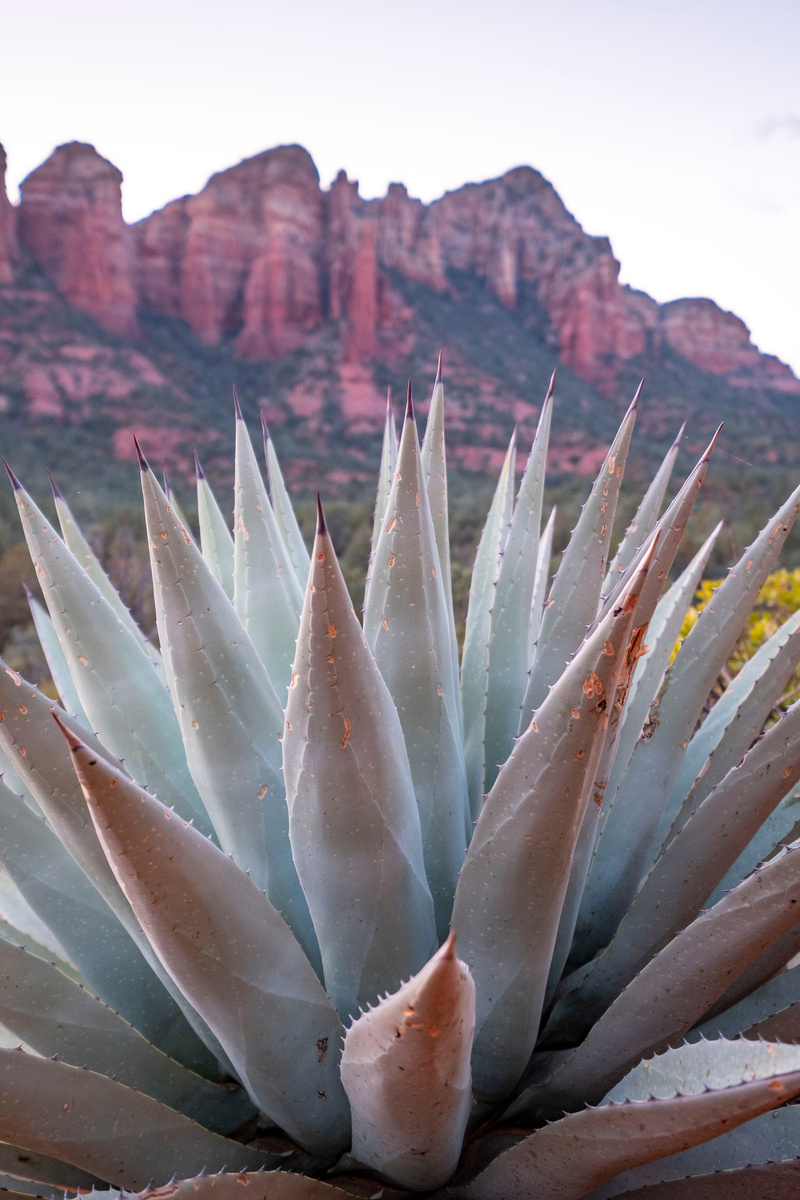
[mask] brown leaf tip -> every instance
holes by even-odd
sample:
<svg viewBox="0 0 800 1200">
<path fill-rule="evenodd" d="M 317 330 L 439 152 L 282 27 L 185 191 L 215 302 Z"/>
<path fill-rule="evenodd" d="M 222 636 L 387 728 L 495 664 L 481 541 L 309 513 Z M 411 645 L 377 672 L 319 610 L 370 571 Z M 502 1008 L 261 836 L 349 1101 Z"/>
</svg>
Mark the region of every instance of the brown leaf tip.
<svg viewBox="0 0 800 1200">
<path fill-rule="evenodd" d="M 407 399 L 405 415 L 405 421 L 414 420 L 414 411 L 412 393 L 411 380 L 409 379 L 407 387 Z"/>
<path fill-rule="evenodd" d="M 442 384 L 442 373 L 443 351 L 440 349 L 438 357 L 437 371 L 434 386 Z"/>
<path fill-rule="evenodd" d="M 64 497 L 60 489 L 54 479 L 49 469 L 46 471 L 54 499 L 64 501 Z"/>
<path fill-rule="evenodd" d="M 3 464 L 8 474 L 10 481 L 15 492 L 22 490 L 22 485 L 5 458 L 2 458 Z"/>
<path fill-rule="evenodd" d="M 242 421 L 243 417 L 238 398 L 236 386 L 232 386 L 234 404 L 235 418 L 238 421 Z"/>
<path fill-rule="evenodd" d="M 150 469 L 149 465 L 144 455 L 140 444 L 136 435 L 133 435 L 134 443 L 141 471 L 144 473 L 148 473 Z"/>
<path fill-rule="evenodd" d="M 196 478 L 198 482 L 205 481 L 206 478 L 196 449 L 195 448 L 194 455 Z"/>
<path fill-rule="evenodd" d="M 320 493 L 318 491 L 317 496 L 317 528 L 316 530 L 317 536 L 325 536 L 328 532 L 327 525 L 321 501 Z"/>
<path fill-rule="evenodd" d="M 58 727 L 64 736 L 72 752 L 75 753 L 82 748 L 83 744 L 61 720 L 57 712 L 53 711 L 52 715 Z"/>
</svg>

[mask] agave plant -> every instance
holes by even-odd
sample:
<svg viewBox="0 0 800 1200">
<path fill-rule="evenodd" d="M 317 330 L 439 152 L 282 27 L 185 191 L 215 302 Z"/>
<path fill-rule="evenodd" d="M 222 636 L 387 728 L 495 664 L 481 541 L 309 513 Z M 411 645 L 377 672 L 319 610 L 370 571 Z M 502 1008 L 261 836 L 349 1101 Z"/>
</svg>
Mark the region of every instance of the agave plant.
<svg viewBox="0 0 800 1200">
<path fill-rule="evenodd" d="M 0 672 L 0 855 L 4 922 L 0 939 L 0 1076 L 0 1184 L 14 1192 L 47 1196 L 94 1189 L 227 1200 L 248 1185 L 252 1196 L 317 1200 L 413 1193 L 490 1200 L 637 1196 L 649 1199 L 771 1194 L 797 1179 L 800 1106 L 784 1105 L 800 1093 L 800 970 L 785 967 L 800 949 L 800 704 L 758 736 L 800 658 L 800 615 L 790 619 L 753 657 L 703 719 L 706 701 L 800 509 L 798 488 L 732 570 L 670 661 L 718 529 L 671 585 L 670 571 L 709 462 L 713 442 L 661 515 L 678 445 L 673 445 L 609 561 L 614 517 L 640 396 L 626 414 L 551 582 L 552 518 L 542 528 L 544 475 L 553 398 L 552 382 L 515 502 L 515 444 L 512 439 L 477 552 L 460 664 L 450 588 L 442 374 L 438 373 L 421 449 L 410 394 L 399 444 L 388 412 L 362 625 L 352 608 L 321 507 L 309 556 L 268 436 L 269 496 L 237 404 L 233 537 L 198 463 L 199 540 L 141 457 L 141 471 L 160 648 L 137 629 L 55 488 L 60 536 L 12 474 L 11 480 L 48 611 L 30 602 L 61 705 L 7 668 Z"/>
</svg>

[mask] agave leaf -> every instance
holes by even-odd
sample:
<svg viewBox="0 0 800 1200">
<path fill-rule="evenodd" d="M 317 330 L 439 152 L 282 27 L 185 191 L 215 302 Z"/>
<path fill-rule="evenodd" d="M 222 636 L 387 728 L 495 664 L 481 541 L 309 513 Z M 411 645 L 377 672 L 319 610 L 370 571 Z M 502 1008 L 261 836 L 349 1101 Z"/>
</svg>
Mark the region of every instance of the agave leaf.
<svg viewBox="0 0 800 1200">
<path fill-rule="evenodd" d="M 167 1182 L 175 1173 L 191 1176 L 202 1170 L 215 1171 L 233 1163 L 253 1170 L 274 1164 L 269 1156 L 208 1131 L 154 1099 L 92 1071 L 30 1055 L 18 1050 L 0 1050 L 0 1139 L 67 1162 L 120 1188 L 143 1188 L 152 1180 Z"/>
<path fill-rule="evenodd" d="M 121 887 L 164 966 L 219 1039 L 253 1102 L 303 1147 L 328 1156 L 345 1146 L 350 1128 L 347 1102 L 338 1077 L 339 1039 L 344 1031 L 312 968 L 291 931 L 263 893 L 233 861 L 197 831 L 135 785 L 64 729 L 99 838 Z"/>
<path fill-rule="evenodd" d="M 188 1025 L 180 1019 L 165 995 L 153 1001 L 154 1017 L 161 1011 L 164 1022 L 158 1045 L 186 1066 L 205 1074 L 218 1071 L 217 1059 L 225 1056 L 217 1042 L 162 967 L 115 878 L 99 842 L 80 787 L 75 776 L 68 747 L 62 738 L 53 738 L 53 713 L 97 754 L 109 759 L 109 755 L 98 739 L 31 684 L 22 681 L 18 673 L 0 669 L 0 746 L 5 754 L 13 756 L 25 773 L 25 783 L 60 841 L 138 947 L 139 951 L 188 1021 Z M 19 924 L 16 913 L 11 910 L 12 924 Z M 22 924 L 23 930 L 33 932 L 27 924 Z"/>
<path fill-rule="evenodd" d="M 0 1168 L 4 1200 L 8 1200 L 7 1179 L 15 1188 L 24 1183 L 38 1183 L 44 1187 L 43 1195 L 49 1195 L 52 1187 L 55 1200 L 60 1200 L 64 1191 L 87 1192 L 98 1185 L 102 1186 L 102 1179 L 43 1154 L 36 1154 L 16 1146 L 0 1143 Z M 19 1189 L 25 1194 L 31 1194 L 35 1189 Z"/>
<path fill-rule="evenodd" d="M 197 490 L 197 504 L 201 551 L 214 576 L 220 584 L 228 598 L 233 599 L 234 548 L 232 533 L 223 515 L 204 473 L 198 457 L 195 455 Z"/>
<path fill-rule="evenodd" d="M 0 921 L 2 925 L 1 934 L 19 943 L 36 948 L 35 953 L 41 951 L 50 960 L 58 959 L 63 968 L 74 971 L 74 967 L 68 964 L 68 956 L 46 925 L 30 907 L 12 880 L 4 871 L 0 870 Z"/>
<path fill-rule="evenodd" d="M 424 870 L 419 818 L 400 720 L 356 618 L 321 510 L 288 701 L 283 746 L 292 849 L 319 940 L 327 990 L 343 1018 L 420 969 L 435 949 L 433 906 Z"/>
<path fill-rule="evenodd" d="M 145 649 L 97 587 L 13 476 L 15 495 L 31 556 L 84 711 L 93 727 L 112 754 L 126 762 L 128 770 L 183 815 L 207 822 L 204 810 L 189 773 L 170 696 Z"/>
<path fill-rule="evenodd" d="M 684 422 L 644 496 L 631 523 L 626 530 L 606 575 L 602 589 L 603 596 L 609 595 L 633 560 L 638 550 L 643 547 L 658 521 L 658 517 L 670 480 L 685 426 Z"/>
<path fill-rule="evenodd" d="M 668 843 L 648 875 L 608 946 L 594 960 L 592 969 L 573 993 L 562 1001 L 559 1014 L 554 1013 L 553 1019 L 574 1032 L 583 1033 L 646 962 L 695 917 L 712 889 L 784 794 L 787 786 L 795 786 L 800 779 L 800 701 L 755 744 L 738 767 L 734 767 L 687 820 L 684 828 Z"/>
<path fill-rule="evenodd" d="M 470 1058 L 475 1017 L 475 986 L 464 963 L 457 959 L 452 934 L 422 970 L 398 990 L 355 1020 L 346 1035 L 341 1067 L 342 1080 L 350 1102 L 353 1118 L 353 1158 L 405 1188 L 430 1190 L 444 1184 L 457 1165 L 472 1103 L 470 1084 Z"/>
<path fill-rule="evenodd" d="M 800 1047 L 727 1043 L 707 1044 L 666 1053 L 663 1059 L 643 1063 L 609 1095 L 600 1107 L 572 1114 L 539 1130 L 499 1156 L 469 1187 L 457 1193 L 472 1200 L 526 1200 L 534 1194 L 537 1200 L 581 1200 L 618 1173 L 709 1140 L 800 1095 Z M 641 1077 L 652 1086 L 650 1095 L 639 1095 Z M 665 1085 L 650 1075 L 658 1070 L 661 1064 Z M 624 1099 L 628 1088 L 635 1093 L 635 1099 Z"/>
<path fill-rule="evenodd" d="M 61 1060 L 118 1078 L 121 1083 L 151 1095 L 216 1132 L 227 1133 L 236 1129 L 254 1113 L 243 1089 L 224 1087 L 197 1076 L 162 1053 L 113 1010 L 63 974 L 53 965 L 0 937 L 0 1022 L 43 1057 L 58 1056 Z"/>
<path fill-rule="evenodd" d="M 686 613 L 696 592 L 715 541 L 722 527 L 721 522 L 712 533 L 677 580 L 659 602 L 648 629 L 647 642 L 648 650 L 634 675 L 626 705 L 623 709 L 615 756 L 604 791 L 605 805 L 610 806 L 624 777 L 652 705 L 660 688 Z M 612 837 L 605 848 L 602 836 L 595 841 L 594 856 L 584 882 L 571 953 L 577 963 L 589 961 L 603 942 L 598 943 L 596 911 L 602 908 L 606 875 L 606 853 L 611 853 L 614 844 Z M 598 820 L 602 822 L 607 815 L 607 809 L 598 813 Z M 604 828 L 601 823 L 595 830 L 595 837 Z"/>
<path fill-rule="evenodd" d="M 772 637 L 765 642 L 734 678 L 690 742 L 666 806 L 666 812 L 678 812 L 667 835 L 670 839 L 685 823 L 690 813 L 698 807 L 713 789 L 741 759 L 753 742 L 753 730 L 760 731 L 800 661 L 800 610 L 791 616 Z"/>
<path fill-rule="evenodd" d="M 527 728 L 534 712 L 546 697 L 549 689 L 563 673 L 564 665 L 581 643 L 597 612 L 601 588 L 606 571 L 609 546 L 618 497 L 641 391 L 640 385 L 615 438 L 565 551 L 548 596 L 521 709 L 518 728 L 520 733 Z"/>
<path fill-rule="evenodd" d="M 607 815 L 595 856 L 599 872 L 602 845 L 604 877 L 602 903 L 594 907 L 597 945 L 605 944 L 624 915 L 652 858 L 654 841 L 665 806 L 686 749 L 705 702 L 775 561 L 800 509 L 799 487 L 733 568 L 684 641 L 662 687 L 649 736 L 638 741 L 630 765 Z M 639 802 L 647 795 L 647 805 Z"/>
<path fill-rule="evenodd" d="M 767 950 L 798 923 L 800 896 L 800 844 L 796 844 L 765 866 L 681 932 L 645 966 L 598 1020 L 580 1046 L 561 1064 L 547 1083 L 533 1086 L 519 1103 L 522 1110 L 540 1102 L 550 1107 L 573 1107 L 581 1101 L 596 1102 L 638 1059 L 679 1039 L 703 1016 L 737 978 Z"/>
<path fill-rule="evenodd" d="M 85 714 L 71 676 L 67 662 L 52 621 L 48 613 L 26 587 L 26 593 L 36 633 L 53 680 L 65 709 L 71 712 L 83 723 L 88 725 L 88 719 Z"/>
<path fill-rule="evenodd" d="M 276 521 L 280 530 L 300 587 L 304 586 L 310 567 L 310 559 L 283 477 L 273 442 L 269 435 L 263 412 L 262 415 L 262 426 L 265 457 L 267 466 L 271 500 Z"/>
<path fill-rule="evenodd" d="M 800 1030 L 800 967 L 793 967 L 772 978 L 740 1001 L 704 1022 L 687 1035 L 687 1041 L 720 1037 L 732 1038 L 739 1036 L 758 1039 L 762 1037 L 768 1040 L 797 1041 L 799 1036 L 793 1031 Z"/>
<path fill-rule="evenodd" d="M 439 556 L 439 567 L 449 619 L 448 630 L 451 642 L 452 669 L 455 680 L 459 679 L 459 655 L 453 606 L 450 552 L 444 415 L 444 389 L 442 379 L 442 355 L 440 351 L 436 376 L 420 454 L 420 469 L 424 479 Z M 457 710 L 463 733 L 463 716 L 459 699 Z M 397 446 L 393 415 L 391 416 L 393 444 Z"/>
<path fill-rule="evenodd" d="M 234 605 L 242 625 L 249 635 L 266 668 L 281 701 L 291 676 L 291 667 L 302 604 L 302 591 L 264 486 L 250 439 L 237 402 L 236 412 L 235 506 L 234 511 Z"/>
<path fill-rule="evenodd" d="M 527 642 L 538 555 L 544 481 L 553 403 L 553 375 L 541 412 L 537 431 L 522 481 L 500 561 L 491 613 L 484 746 L 484 794 L 489 792 L 500 768 L 511 752 L 517 731 L 520 707 L 526 688 L 528 663 L 523 655 Z"/>
<path fill-rule="evenodd" d="M 387 394 L 386 416 L 382 444 L 377 491 L 370 545 L 370 565 L 373 560 L 396 468 L 398 445 L 396 429 L 391 404 L 391 388 Z"/>
<path fill-rule="evenodd" d="M 0 862 L 34 912 L 51 930 L 68 959 L 92 989 L 154 1043 L 170 1039 L 172 1022 L 181 1020 L 179 1012 L 159 983 L 130 938 L 43 819 L 35 815 L 4 786 L 0 784 Z"/>
<path fill-rule="evenodd" d="M 766 1200 L 793 1200 L 800 1186 L 800 1159 L 794 1158 L 776 1162 L 772 1150 L 763 1151 L 766 1161 L 759 1163 L 750 1147 L 751 1137 L 774 1132 L 780 1136 L 782 1125 L 787 1127 L 784 1139 L 787 1154 L 793 1154 L 798 1134 L 794 1105 L 762 1115 L 729 1133 L 720 1135 L 710 1143 L 623 1173 L 591 1195 L 591 1200 L 605 1200 L 624 1195 L 627 1200 L 753 1200 L 754 1196 Z M 748 1164 L 731 1168 L 731 1157 L 741 1148 Z"/>
<path fill-rule="evenodd" d="M 753 1164 L 772 1164 L 782 1159 L 795 1158 L 800 1131 L 800 1109 L 793 1104 L 772 1113 L 750 1120 L 742 1127 L 679 1153 L 644 1164 L 620 1175 L 592 1196 L 592 1200 L 601 1200 L 632 1191 L 638 1196 L 637 1188 L 672 1180 L 685 1187 L 693 1182 L 684 1176 L 720 1172 L 719 1179 L 723 1185 L 732 1181 L 731 1168 L 739 1168 L 743 1185 L 749 1177 L 744 1168 Z M 767 1078 L 798 1048 L 793 1046 L 717 1041 L 682 1047 L 642 1064 L 631 1075 L 639 1075 L 639 1091 L 643 1092 L 650 1084 L 656 1096 L 665 1096 L 670 1089 L 694 1094 L 702 1091 L 705 1081 L 713 1089 L 720 1086 L 719 1079 L 726 1080 L 723 1086 L 733 1087 L 754 1077 Z M 790 1189 L 776 1193 L 756 1187 L 760 1175 L 750 1176 L 753 1185 L 750 1191 L 701 1191 L 696 1195 L 726 1199 L 732 1195 L 747 1200 L 752 1196 L 793 1195 Z M 677 1200 L 695 1195 L 690 1185 L 687 1191 L 666 1191 Z M 611 1095 L 616 1098 L 626 1084 L 624 1080 Z M 651 1194 L 661 1197 L 662 1189 L 654 1186 Z M 718 1066 L 721 1058 L 728 1069 L 720 1072 Z M 674 1065 L 663 1061 L 674 1057 Z M 651 1196 L 650 1187 L 643 1195 Z"/>
<path fill-rule="evenodd" d="M 800 790 L 794 787 L 763 823 L 748 845 L 732 865 L 708 899 L 707 906 L 711 906 L 752 872 L 762 862 L 774 856 L 784 844 L 788 844 L 800 837 Z"/>
<path fill-rule="evenodd" d="M 396 473 L 366 595 L 364 614 L 364 634 L 400 717 L 419 812 L 425 868 L 433 901 L 439 941 L 447 936 L 455 886 L 466 848 L 469 813 L 459 705 L 458 681 L 452 651 L 452 627 L 442 584 L 437 547 L 420 466 L 419 449 L 409 390 L 409 406 L 404 424 Z"/>
<path fill-rule="evenodd" d="M 489 662 L 489 646 L 494 588 L 513 510 L 513 493 L 515 473 L 516 430 L 510 443 L 478 547 L 471 579 L 462 661 L 461 684 L 465 756 L 471 817 L 476 820 L 484 800 L 483 786 L 485 755 L 484 743 Z"/>
<path fill-rule="evenodd" d="M 554 504 L 544 529 L 540 535 L 529 623 L 527 660 L 531 663 L 535 650 L 535 645 L 540 631 L 546 597 L 549 590 L 549 569 L 557 508 Z"/>
<path fill-rule="evenodd" d="M 458 884 L 453 913 L 453 929 L 459 933 L 460 949 L 475 978 L 478 1000 L 473 1068 L 476 1095 L 497 1100 L 514 1088 L 527 1063 L 536 1040 L 547 978 L 571 861 L 603 747 L 611 705 L 622 702 L 634 661 L 628 652 L 635 641 L 636 606 L 650 564 L 645 560 L 616 607 L 584 644 L 541 706 L 501 771 L 481 813 Z"/>
<path fill-rule="evenodd" d="M 243 1172 L 211 1175 L 170 1183 L 169 1198 L 176 1200 L 240 1200 L 243 1186 L 248 1187 L 248 1200 L 340 1200 L 344 1197 L 360 1197 L 364 1200 L 380 1194 L 381 1200 L 401 1200 L 407 1194 L 373 1182 L 369 1183 L 366 1192 L 363 1180 L 356 1182 L 349 1178 L 343 1179 L 343 1188 L 338 1188 L 331 1183 L 284 1169 L 254 1173 Z M 136 1196 L 130 1194 L 125 1200 L 157 1200 L 159 1193 L 147 1189 Z"/>
<path fill-rule="evenodd" d="M 157 621 L 167 676 L 192 775 L 223 847 L 269 896 L 311 956 L 316 956 L 315 938 L 288 842 L 288 814 L 281 768 L 282 709 L 266 669 L 220 587 L 195 546 L 174 517 L 152 472 L 142 463 L 142 482 L 156 602 Z"/>
<path fill-rule="evenodd" d="M 77 523 L 63 495 L 48 471 L 56 510 L 64 543 L 111 606 L 122 624 L 133 636 L 160 673 L 161 669 L 161 657 L 159 651 L 144 635 L 111 582 Z"/>
</svg>

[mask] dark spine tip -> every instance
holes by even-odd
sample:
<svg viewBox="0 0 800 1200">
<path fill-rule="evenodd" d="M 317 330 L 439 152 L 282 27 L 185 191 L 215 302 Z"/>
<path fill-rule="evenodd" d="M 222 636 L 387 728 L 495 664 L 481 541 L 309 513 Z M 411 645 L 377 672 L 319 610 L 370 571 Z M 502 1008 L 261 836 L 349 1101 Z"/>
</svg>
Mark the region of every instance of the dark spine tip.
<svg viewBox="0 0 800 1200">
<path fill-rule="evenodd" d="M 409 378 L 407 389 L 407 399 L 405 415 L 405 420 L 414 420 L 414 411 L 412 393 L 411 381 Z"/>
<path fill-rule="evenodd" d="M 438 356 L 437 371 L 434 386 L 440 385 L 442 382 L 442 373 L 443 351 L 440 349 Z"/>
<path fill-rule="evenodd" d="M 133 435 L 134 442 L 141 471 L 147 474 L 150 470 L 149 465 L 144 455 L 140 444 L 136 435 Z"/>
<path fill-rule="evenodd" d="M 196 449 L 195 448 L 194 455 L 195 468 L 197 481 L 205 481 L 205 475 Z"/>
<path fill-rule="evenodd" d="M 34 597 L 32 592 L 25 581 L 22 579 L 22 586 L 24 590 L 26 597 L 29 602 L 33 601 Z"/>
<path fill-rule="evenodd" d="M 392 412 L 391 401 L 391 386 L 387 386 L 386 409 L 386 413 L 387 419 L 391 416 Z"/>
<path fill-rule="evenodd" d="M 82 747 L 80 739 L 75 736 L 63 722 L 60 718 L 57 712 L 53 711 L 52 715 L 57 725 L 65 737 L 72 751 L 75 752 Z"/>
<path fill-rule="evenodd" d="M 54 479 L 49 469 L 46 471 L 51 487 L 52 493 L 55 500 L 59 500 L 64 502 L 64 497 L 60 489 Z"/>
<path fill-rule="evenodd" d="M 638 407 L 645 381 L 644 376 L 640 381 L 640 382 L 636 390 L 636 392 L 630 407 L 630 411 L 634 410 Z"/>
<path fill-rule="evenodd" d="M 320 493 L 318 491 L 317 496 L 317 535 L 322 536 L 328 534 L 328 529 L 321 501 Z"/>
<path fill-rule="evenodd" d="M 554 392 L 556 377 L 556 368 L 552 372 L 546 394 L 545 401 L 546 402 L 552 399 Z"/>
<path fill-rule="evenodd" d="M 262 409 L 260 413 L 262 432 L 265 448 L 270 439 L 270 436 L 265 411 Z"/>
<path fill-rule="evenodd" d="M 236 420 L 242 421 L 243 417 L 237 394 L 236 386 L 233 384 L 233 396 L 235 415 Z"/>
<path fill-rule="evenodd" d="M 3 464 L 8 474 L 10 481 L 15 492 L 22 490 L 22 485 L 5 458 L 2 458 Z"/>
</svg>

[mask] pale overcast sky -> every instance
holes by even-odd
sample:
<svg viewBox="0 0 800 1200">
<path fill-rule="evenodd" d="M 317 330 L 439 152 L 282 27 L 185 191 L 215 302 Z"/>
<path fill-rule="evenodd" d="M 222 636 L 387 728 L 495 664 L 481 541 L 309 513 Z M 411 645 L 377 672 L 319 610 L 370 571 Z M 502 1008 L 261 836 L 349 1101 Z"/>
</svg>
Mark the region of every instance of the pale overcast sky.
<svg viewBox="0 0 800 1200">
<path fill-rule="evenodd" d="M 177 196 L 199 190 L 211 173 L 276 144 L 299 141 L 312 153 L 325 186 L 343 166 L 368 198 L 382 194 L 393 179 L 424 200 L 527 162 L 543 172 L 588 233 L 609 235 L 625 280 L 663 302 L 681 296 L 708 295 L 746 320 L 760 349 L 783 357 L 800 374 L 800 15 L 799 0 L 457 0 L 335 0 L 136 0 L 0 0 L 0 138 L 9 153 L 9 192 L 16 202 L 18 182 L 62 141 L 87 140 L 122 169 L 125 218 L 132 222 Z"/>
</svg>

